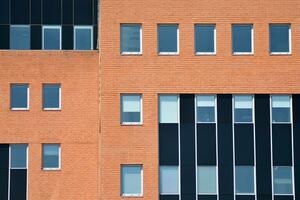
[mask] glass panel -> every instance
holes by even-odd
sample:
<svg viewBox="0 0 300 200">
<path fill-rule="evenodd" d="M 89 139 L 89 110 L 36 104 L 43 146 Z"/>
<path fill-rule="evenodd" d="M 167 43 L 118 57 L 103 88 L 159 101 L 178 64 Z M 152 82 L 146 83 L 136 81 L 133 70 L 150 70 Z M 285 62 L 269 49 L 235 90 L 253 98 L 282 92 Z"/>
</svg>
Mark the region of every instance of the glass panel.
<svg viewBox="0 0 300 200">
<path fill-rule="evenodd" d="M 92 48 L 92 28 L 75 28 L 76 33 L 75 34 L 76 38 L 75 39 L 76 46 L 76 50 L 91 50 Z"/>
<path fill-rule="evenodd" d="M 58 84 L 45 84 L 43 87 L 43 93 L 44 97 L 43 102 L 43 108 L 60 108 L 60 85 Z"/>
<path fill-rule="evenodd" d="M 198 194 L 215 194 L 217 193 L 216 178 L 216 167 L 214 166 L 198 166 L 197 171 Z"/>
<path fill-rule="evenodd" d="M 203 52 L 207 52 L 211 53 L 215 52 L 215 32 L 215 25 L 196 25 L 195 28 L 195 38 L 196 52 L 203 53 Z"/>
<path fill-rule="evenodd" d="M 274 193 L 277 194 L 282 194 L 291 195 L 293 194 L 293 190 L 292 171 L 292 167 L 273 167 L 274 183 L 273 185 L 274 187 Z"/>
<path fill-rule="evenodd" d="M 199 96 L 197 96 L 197 121 L 200 122 L 215 122 L 215 96 L 203 95 Z"/>
<path fill-rule="evenodd" d="M 168 96 L 166 95 L 163 95 L 159 96 L 159 115 L 160 123 L 178 123 L 178 96 L 176 95 L 172 95 Z"/>
<path fill-rule="evenodd" d="M 270 25 L 270 52 L 289 52 L 290 50 L 289 37 L 290 25 Z"/>
<path fill-rule="evenodd" d="M 141 96 L 139 95 L 123 95 L 121 96 L 122 104 L 122 122 L 140 122 L 141 120 Z"/>
<path fill-rule="evenodd" d="M 290 102 L 290 96 L 277 95 L 273 95 L 275 96 L 272 96 L 272 122 L 277 123 L 284 122 L 282 123 L 287 123 L 291 122 L 291 115 L 290 111 L 291 107 Z"/>
<path fill-rule="evenodd" d="M 242 95 L 238 96 L 234 96 L 234 108 L 235 122 L 252 122 L 253 120 L 253 97 L 251 96 Z"/>
<path fill-rule="evenodd" d="M 178 25 L 159 25 L 158 28 L 158 35 L 159 49 L 159 53 L 164 53 L 162 52 L 171 53 L 177 53 L 178 51 L 177 46 L 178 48 L 177 40 L 178 34 L 177 36 L 178 29 Z"/>
<path fill-rule="evenodd" d="M 60 29 L 58 28 L 44 28 L 44 46 L 43 46 L 45 50 L 59 50 L 60 48 Z"/>
<path fill-rule="evenodd" d="M 56 144 L 44 144 L 43 147 L 43 168 L 59 168 L 59 151 L 60 145 Z"/>
<path fill-rule="evenodd" d="M 121 25 L 121 51 L 122 53 L 127 52 L 139 52 L 141 51 L 140 42 L 141 38 L 140 37 L 140 32 L 141 26 L 139 25 Z"/>
<path fill-rule="evenodd" d="M 179 192 L 179 179 L 178 170 L 178 166 L 161 166 L 160 169 L 160 194 L 178 194 Z"/>
<path fill-rule="evenodd" d="M 140 166 L 122 166 L 121 173 L 121 179 L 122 195 L 141 195 L 142 191 L 141 180 L 142 182 L 141 171 L 142 167 Z"/>
<path fill-rule="evenodd" d="M 241 194 L 254 194 L 254 167 L 252 166 L 236 166 L 235 172 L 236 176 L 236 193 Z"/>
<path fill-rule="evenodd" d="M 30 26 L 11 26 L 10 29 L 10 49 L 21 50 L 31 49 L 30 48 Z"/>
<path fill-rule="evenodd" d="M 252 25 L 233 25 L 232 28 L 233 52 L 242 53 L 247 53 L 252 52 Z"/>
<path fill-rule="evenodd" d="M 27 168 L 27 145 L 25 144 L 12 144 L 14 145 L 10 145 L 11 149 L 11 168 Z"/>
<path fill-rule="evenodd" d="M 26 84 L 16 84 L 11 86 L 11 108 L 18 108 L 27 109 L 28 107 L 28 85 Z"/>
</svg>

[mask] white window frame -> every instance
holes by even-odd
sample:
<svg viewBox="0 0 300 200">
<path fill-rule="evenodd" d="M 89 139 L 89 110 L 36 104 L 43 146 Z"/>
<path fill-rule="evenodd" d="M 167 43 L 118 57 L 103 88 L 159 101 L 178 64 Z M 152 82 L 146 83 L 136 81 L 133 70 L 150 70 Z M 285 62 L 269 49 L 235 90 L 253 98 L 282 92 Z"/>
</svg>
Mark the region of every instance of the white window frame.
<svg viewBox="0 0 300 200">
<path fill-rule="evenodd" d="M 29 27 L 32 27 L 28 24 L 29 25 L 21 25 L 13 24 L 11 25 L 10 26 L 10 39 L 9 44 L 10 42 L 10 48 L 8 49 L 12 50 L 16 50 L 21 51 L 31 50 L 31 43 L 30 45 L 31 41 L 31 37 L 30 39 L 31 33 L 31 28 Z M 18 28 L 16 27 L 23 28 L 29 28 L 29 49 L 11 49 L 11 28 Z"/>
<path fill-rule="evenodd" d="M 30 101 L 30 95 L 29 84 L 27 83 L 14 83 L 9 87 L 11 87 L 10 90 L 11 94 L 10 99 L 11 97 L 10 102 L 10 109 L 13 111 L 26 111 L 30 109 L 30 104 L 29 99 Z M 15 85 L 27 85 L 27 106 L 23 108 L 17 107 L 12 107 L 11 103 L 12 99 L 12 87 Z"/>
<path fill-rule="evenodd" d="M 196 95 L 196 123 L 199 124 L 216 124 L 217 122 L 217 96 L 214 94 L 202 94 L 204 95 L 200 94 L 196 94 L 195 97 Z M 199 122 L 198 119 L 198 112 L 197 108 L 199 107 L 203 107 L 202 106 L 198 106 L 198 97 L 202 97 L 200 96 L 213 96 L 214 98 L 214 121 L 212 122 Z"/>
<path fill-rule="evenodd" d="M 196 182 L 197 186 L 196 184 L 197 190 L 197 194 L 200 195 L 218 195 L 218 166 L 214 165 L 198 165 L 196 166 L 197 172 L 196 176 L 197 175 L 196 179 L 198 180 L 198 167 L 210 167 L 215 168 L 216 182 L 216 192 L 214 193 L 208 193 L 210 192 L 203 193 L 199 191 L 198 190 L 198 181 L 196 181 L 197 183 Z"/>
<path fill-rule="evenodd" d="M 214 26 L 214 51 L 212 52 L 197 52 L 196 47 L 196 31 L 194 30 L 195 33 L 193 34 L 195 35 L 194 38 L 195 42 L 194 47 L 195 45 L 194 49 L 195 47 L 195 55 L 200 55 L 198 56 L 205 55 L 216 55 L 217 53 L 217 37 L 216 28 L 216 24 L 195 24 L 194 28 L 195 30 L 197 26 Z"/>
<path fill-rule="evenodd" d="M 42 49 L 48 51 L 58 51 L 62 49 L 62 27 L 58 25 L 46 25 L 42 26 Z M 44 33 L 45 29 L 59 29 L 59 49 L 45 49 L 44 46 Z"/>
<path fill-rule="evenodd" d="M 120 193 L 121 197 L 143 197 L 143 192 L 144 194 L 143 187 L 143 181 L 144 183 L 143 176 L 143 165 L 141 164 L 121 164 L 120 175 Z M 129 194 L 123 193 L 122 188 L 122 168 L 125 167 L 140 167 L 141 169 L 141 193 L 139 194 Z"/>
<path fill-rule="evenodd" d="M 284 94 L 274 94 L 270 95 L 271 110 L 270 114 L 271 124 L 292 124 L 293 122 L 292 101 L 292 95 Z M 273 122 L 273 102 L 272 97 L 275 96 L 288 96 L 289 98 L 290 108 L 289 106 L 290 114 L 290 121 L 288 122 Z"/>
<path fill-rule="evenodd" d="M 292 37 L 291 24 L 289 23 L 282 23 L 276 24 L 278 23 L 273 23 L 269 24 L 269 47 L 270 55 L 291 55 L 292 53 Z M 277 26 L 275 25 L 288 26 L 289 28 L 289 51 L 287 52 L 272 52 L 271 49 L 271 26 Z"/>
<path fill-rule="evenodd" d="M 59 143 L 43 143 L 42 145 L 42 170 L 45 171 L 57 171 L 61 170 L 61 144 Z M 44 145 L 57 145 L 59 146 L 58 153 L 58 167 L 54 168 L 56 167 L 50 168 L 52 167 L 45 167 L 43 166 L 44 164 Z"/>
<path fill-rule="evenodd" d="M 51 83 L 45 83 L 44 82 L 43 87 L 42 89 L 44 90 L 44 87 L 46 85 L 59 85 L 59 107 L 57 108 L 50 108 L 44 107 L 44 91 L 43 92 L 42 91 L 43 103 L 42 101 L 43 105 L 42 106 L 43 110 L 48 111 L 57 111 L 61 110 L 61 106 L 62 108 L 61 103 L 62 99 L 61 95 L 62 97 L 61 92 L 61 85 L 59 82 L 58 84 L 54 83 L 53 84 Z"/>
<path fill-rule="evenodd" d="M 93 26 L 76 25 L 75 27 L 74 25 L 74 39 L 73 37 L 74 48 L 72 48 L 76 51 L 89 51 L 93 50 L 93 41 L 94 43 L 93 38 Z M 91 31 L 91 46 L 90 46 L 91 48 L 86 50 L 82 50 L 76 49 L 76 30 L 78 29 L 90 29 Z"/>
<path fill-rule="evenodd" d="M 120 96 L 120 121 L 121 125 L 131 126 L 132 124 L 132 126 L 137 125 L 143 125 L 143 95 L 141 94 L 133 94 L 121 93 Z M 122 121 L 123 109 L 123 99 L 122 97 L 124 96 L 140 96 L 140 122 L 124 122 Z"/>
<path fill-rule="evenodd" d="M 272 166 L 272 189 L 274 193 L 274 196 L 295 196 L 295 186 L 294 171 L 294 166 Z M 276 167 L 289 167 L 291 169 L 291 173 L 292 189 L 292 193 L 290 194 L 276 194 L 275 191 L 275 185 L 274 172 L 274 168 Z"/>
<path fill-rule="evenodd" d="M 142 42 L 143 44 L 142 39 L 143 39 L 142 36 L 142 24 L 140 24 L 136 23 L 138 24 L 131 23 L 133 24 L 128 23 L 130 24 L 126 23 L 122 23 L 121 25 L 120 23 L 120 51 L 121 55 L 142 55 L 143 53 L 143 47 Z M 130 52 L 122 51 L 122 47 L 121 43 L 122 43 L 121 39 L 122 33 L 122 28 L 123 24 L 125 27 L 126 25 L 129 26 L 127 25 L 131 26 L 129 25 L 134 26 L 139 26 L 140 38 L 140 51 L 138 52 Z"/>
<path fill-rule="evenodd" d="M 157 32 L 158 34 L 157 39 L 158 47 L 157 45 L 158 49 L 157 47 L 158 53 L 158 55 L 179 55 L 180 51 L 179 49 L 180 45 L 179 43 L 180 41 L 180 35 L 179 28 L 179 24 L 158 24 L 157 27 Z M 162 26 L 177 26 L 177 51 L 175 52 L 160 52 L 159 49 L 159 27 Z"/>
<path fill-rule="evenodd" d="M 242 95 L 236 94 L 238 95 L 233 95 L 233 107 L 232 105 L 233 109 L 233 123 L 236 124 L 252 124 L 256 121 L 254 120 L 255 114 L 255 100 L 254 95 L 240 94 Z M 235 97 L 237 97 L 238 96 L 248 96 L 250 97 L 251 95 L 252 101 L 251 99 L 252 103 L 252 121 L 250 122 L 236 122 L 235 115 Z"/>
<path fill-rule="evenodd" d="M 254 25 L 252 24 L 232 24 L 232 54 L 235 55 L 254 55 Z M 233 27 L 236 26 L 251 26 L 251 51 L 249 52 L 235 52 L 233 48 Z"/>
</svg>

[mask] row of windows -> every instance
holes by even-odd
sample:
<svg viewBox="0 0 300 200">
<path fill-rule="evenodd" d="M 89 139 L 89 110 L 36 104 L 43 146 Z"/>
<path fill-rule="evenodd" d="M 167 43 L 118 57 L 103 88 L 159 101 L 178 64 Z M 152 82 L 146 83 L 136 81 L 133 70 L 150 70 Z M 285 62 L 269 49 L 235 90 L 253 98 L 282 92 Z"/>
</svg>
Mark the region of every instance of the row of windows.
<svg viewBox="0 0 300 200">
<path fill-rule="evenodd" d="M 121 97 L 121 124 L 142 124 L 142 95 L 127 94 L 123 94 Z M 235 123 L 253 123 L 254 119 L 254 99 L 252 95 L 234 95 L 233 98 L 233 117 Z M 196 113 L 197 123 L 216 123 L 216 95 L 198 95 L 196 98 L 196 107 L 197 105 Z M 272 123 L 291 123 L 291 96 L 287 95 L 271 95 L 271 103 Z M 178 113 L 179 100 L 177 95 L 160 95 L 159 100 L 159 119 L 160 123 L 178 123 L 179 120 Z"/>
<path fill-rule="evenodd" d="M 233 55 L 254 54 L 254 43 L 253 24 L 234 24 L 232 27 L 232 51 Z M 195 45 L 195 53 L 198 55 L 203 55 L 216 54 L 216 25 L 212 24 L 197 24 L 194 29 Z M 179 24 L 158 24 L 158 53 L 161 55 L 166 55 L 179 54 Z M 269 28 L 270 46 L 269 50 L 271 54 L 291 54 L 291 24 L 271 24 Z M 121 24 L 121 35 L 120 40 L 121 54 L 142 54 L 142 28 L 140 24 Z"/>
</svg>

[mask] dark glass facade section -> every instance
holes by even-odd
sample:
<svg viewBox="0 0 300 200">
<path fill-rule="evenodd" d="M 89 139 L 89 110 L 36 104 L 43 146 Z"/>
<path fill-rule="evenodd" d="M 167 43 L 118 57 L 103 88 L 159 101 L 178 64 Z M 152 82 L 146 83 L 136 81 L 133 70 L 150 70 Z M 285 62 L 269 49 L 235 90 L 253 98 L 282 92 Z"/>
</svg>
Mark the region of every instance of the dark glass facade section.
<svg viewBox="0 0 300 200">
<path fill-rule="evenodd" d="M 74 5 L 73 0 L 62 0 L 62 24 L 67 25 L 72 25 L 74 24 L 73 5 Z"/>
<path fill-rule="evenodd" d="M 11 169 L 10 172 L 10 200 L 26 200 L 27 192 L 26 185 L 27 187 L 27 170 L 25 169 Z"/>
<path fill-rule="evenodd" d="M 29 24 L 30 22 L 30 1 L 28 0 L 10 0 L 11 2 L 11 24 Z"/>
<path fill-rule="evenodd" d="M 31 27 L 31 40 L 30 38 L 31 44 L 31 49 L 35 50 L 39 50 L 42 49 L 42 27 L 39 25 L 34 25 L 32 26 Z"/>
<path fill-rule="evenodd" d="M 94 49 L 98 49 L 98 27 L 96 24 L 93 29 L 95 29 L 93 31 L 93 35 L 94 39 L 93 37 L 93 44 L 94 42 L 93 47 Z"/>
<path fill-rule="evenodd" d="M 255 200 L 255 196 L 253 195 L 237 195 L 236 198 L 236 200 Z"/>
<path fill-rule="evenodd" d="M 42 24 L 42 0 L 31 0 L 31 24 Z"/>
<path fill-rule="evenodd" d="M 72 50 L 74 46 L 73 47 L 74 39 L 74 31 L 73 26 L 62 26 L 62 49 L 68 50 Z"/>
<path fill-rule="evenodd" d="M 10 33 L 9 31 L 10 29 L 9 25 L 0 25 L 0 49 L 9 49 Z M 1 13 L 0 15 L 2 15 Z"/>
<path fill-rule="evenodd" d="M 93 24 L 93 0 L 74 0 L 74 24 L 79 25 L 88 25 Z"/>
<path fill-rule="evenodd" d="M 214 124 L 204 124 L 200 123 L 202 124 L 197 124 L 197 164 L 200 165 L 208 165 L 212 166 L 216 165 L 216 125 Z"/>
<path fill-rule="evenodd" d="M 160 200 L 179 200 L 179 195 L 160 195 Z"/>
<path fill-rule="evenodd" d="M 43 8 L 42 14 L 43 24 L 53 24 L 60 25 L 61 23 L 61 5 L 62 0 L 42 0 Z"/>
<path fill-rule="evenodd" d="M 236 124 L 234 125 L 235 145 L 235 164 L 238 165 L 248 165 L 254 166 L 254 138 L 253 125 L 251 124 Z"/>
<path fill-rule="evenodd" d="M 294 161 L 295 183 L 295 190 L 296 200 L 300 199 L 300 95 L 298 94 L 294 95 L 293 96 L 293 117 L 294 125 L 293 129 L 294 149 Z"/>
<path fill-rule="evenodd" d="M 234 197 L 231 195 L 220 195 L 219 198 L 219 200 L 233 200 Z"/>
<path fill-rule="evenodd" d="M 217 200 L 217 195 L 198 195 L 198 200 Z"/>
<path fill-rule="evenodd" d="M 94 25 L 98 25 L 98 0 L 93 0 L 94 5 L 93 6 L 94 11 L 93 16 L 93 21 Z"/>
<path fill-rule="evenodd" d="M 298 165 L 294 167 L 295 177 L 295 190 L 296 198 L 297 200 L 300 199 L 296 197 L 300 197 L 300 166 Z"/>
<path fill-rule="evenodd" d="M 272 134 L 273 154 L 273 165 L 276 166 L 292 166 L 292 146 L 291 129 L 291 125 L 289 124 L 273 124 L 272 127 Z"/>
<path fill-rule="evenodd" d="M 257 195 L 257 200 L 272 200 L 272 195 Z"/>
<path fill-rule="evenodd" d="M 9 24 L 10 13 L 9 10 L 9 0 L 1 0 L 0 3 L 0 24 Z"/>
<path fill-rule="evenodd" d="M 293 200 L 293 196 L 274 196 L 274 200 Z M 297 200 L 297 199 L 296 198 L 296 200 Z"/>
<path fill-rule="evenodd" d="M 9 145 L 7 144 L 0 144 L 0 200 L 7 200 L 8 198 L 8 184 L 9 166 Z"/>
<path fill-rule="evenodd" d="M 178 124 L 159 124 L 159 164 L 162 165 L 174 165 L 178 166 L 179 164 L 179 153 L 178 146 L 179 148 L 178 137 Z"/>
</svg>

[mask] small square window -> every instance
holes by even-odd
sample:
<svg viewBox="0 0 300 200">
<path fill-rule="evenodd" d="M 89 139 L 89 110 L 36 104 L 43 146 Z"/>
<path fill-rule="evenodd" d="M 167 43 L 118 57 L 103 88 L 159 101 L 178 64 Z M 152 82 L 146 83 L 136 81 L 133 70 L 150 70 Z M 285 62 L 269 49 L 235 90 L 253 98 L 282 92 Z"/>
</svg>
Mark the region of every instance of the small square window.
<svg viewBox="0 0 300 200">
<path fill-rule="evenodd" d="M 43 49 L 46 50 L 60 50 L 61 48 L 61 26 L 43 26 Z"/>
<path fill-rule="evenodd" d="M 124 196 L 142 196 L 142 166 L 140 165 L 122 165 L 121 168 L 121 195 Z"/>
<path fill-rule="evenodd" d="M 252 123 L 253 121 L 253 96 L 247 95 L 238 95 L 234 96 L 234 121 L 237 123 Z"/>
<path fill-rule="evenodd" d="M 235 175 L 236 193 L 239 194 L 249 194 L 247 195 L 253 194 L 254 196 L 254 167 L 252 166 L 236 166 L 235 171 Z"/>
<path fill-rule="evenodd" d="M 200 123 L 213 123 L 216 121 L 215 118 L 215 96 L 211 95 L 198 95 L 197 98 L 197 122 Z"/>
<path fill-rule="evenodd" d="M 27 144 L 12 144 L 11 146 L 10 144 L 10 148 L 11 164 L 11 169 L 26 169 L 27 167 Z"/>
<path fill-rule="evenodd" d="M 30 26 L 28 25 L 12 25 L 10 28 L 10 49 L 19 50 L 26 50 L 30 49 Z"/>
<path fill-rule="evenodd" d="M 274 194 L 277 195 L 293 195 L 293 186 L 292 171 L 292 167 L 288 166 L 274 166 L 273 169 L 273 179 L 274 183 L 273 184 Z"/>
<path fill-rule="evenodd" d="M 46 170 L 59 170 L 60 168 L 60 145 L 58 144 L 43 144 L 43 169 Z"/>
<path fill-rule="evenodd" d="M 197 182 L 198 194 L 217 194 L 217 182 L 216 167 L 214 166 L 198 166 L 197 169 Z"/>
<path fill-rule="evenodd" d="M 179 179 L 178 166 L 160 166 L 160 194 L 168 195 L 169 194 L 179 194 Z"/>
<path fill-rule="evenodd" d="M 290 96 L 280 95 L 273 95 L 272 98 L 272 122 L 275 123 L 290 123 L 291 121 L 291 98 Z"/>
<path fill-rule="evenodd" d="M 250 25 L 233 25 L 232 28 L 232 40 L 233 50 L 233 54 L 252 54 L 253 52 L 253 26 L 249 24 Z"/>
<path fill-rule="evenodd" d="M 271 24 L 270 27 L 270 50 L 271 54 L 290 54 L 291 52 L 291 29 L 289 24 Z"/>
<path fill-rule="evenodd" d="M 176 95 L 160 95 L 159 98 L 159 119 L 160 123 L 178 123 L 178 96 Z"/>
<path fill-rule="evenodd" d="M 141 109 L 141 95 L 132 95 L 128 94 L 130 95 L 121 95 L 121 123 L 124 124 L 142 124 Z"/>
<path fill-rule="evenodd" d="M 92 50 L 93 48 L 93 27 L 91 26 L 74 26 L 74 49 L 77 50 Z"/>
<path fill-rule="evenodd" d="M 27 84 L 12 84 L 11 87 L 11 109 L 14 110 L 28 110 L 29 108 L 29 85 Z"/>
<path fill-rule="evenodd" d="M 142 52 L 142 42 L 141 38 L 142 36 L 142 32 L 141 25 L 137 24 L 122 24 L 121 27 L 121 39 L 120 37 L 121 45 L 121 54 L 141 54 Z"/>
<path fill-rule="evenodd" d="M 163 55 L 178 54 L 179 52 L 179 29 L 177 24 L 165 24 L 163 25 L 158 25 L 158 50 L 159 54 Z"/>
<path fill-rule="evenodd" d="M 204 25 L 195 25 L 195 48 L 196 54 L 201 55 L 211 54 L 215 54 L 216 52 L 216 32 L 215 25 L 206 25 L 202 24 Z"/>
<path fill-rule="evenodd" d="M 60 84 L 44 84 L 43 87 L 43 109 L 46 110 L 60 110 L 61 108 L 61 88 Z"/>
</svg>

